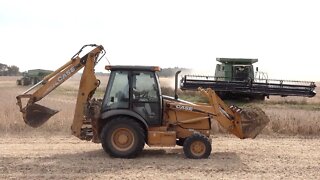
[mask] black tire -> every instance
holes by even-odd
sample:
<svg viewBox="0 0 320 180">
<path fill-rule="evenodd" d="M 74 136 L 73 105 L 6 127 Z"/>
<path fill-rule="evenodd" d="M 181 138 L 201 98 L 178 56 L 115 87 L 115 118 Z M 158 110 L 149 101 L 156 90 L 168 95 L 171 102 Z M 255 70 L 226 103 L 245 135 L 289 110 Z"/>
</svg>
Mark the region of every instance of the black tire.
<svg viewBox="0 0 320 180">
<path fill-rule="evenodd" d="M 17 80 L 16 83 L 17 85 L 21 85 L 21 80 Z"/>
<path fill-rule="evenodd" d="M 101 135 L 101 140 L 102 146 L 105 152 L 109 154 L 110 156 L 118 158 L 134 158 L 143 150 L 145 142 L 145 134 L 144 130 L 138 122 L 131 118 L 127 117 L 119 117 L 112 120 L 106 124 L 102 130 Z"/>
<path fill-rule="evenodd" d="M 186 138 L 180 138 L 176 140 L 176 145 L 181 146 L 183 146 L 185 139 Z"/>
<path fill-rule="evenodd" d="M 31 81 L 31 85 L 34 85 L 38 83 L 38 79 L 36 78 L 32 78 Z"/>
<path fill-rule="evenodd" d="M 184 153 L 187 158 L 195 159 L 199 159 L 208 158 L 211 153 L 212 147 L 211 149 L 211 144 L 208 137 L 205 136 L 201 134 L 193 134 L 193 135 L 187 138 L 184 143 L 183 146 Z"/>
</svg>

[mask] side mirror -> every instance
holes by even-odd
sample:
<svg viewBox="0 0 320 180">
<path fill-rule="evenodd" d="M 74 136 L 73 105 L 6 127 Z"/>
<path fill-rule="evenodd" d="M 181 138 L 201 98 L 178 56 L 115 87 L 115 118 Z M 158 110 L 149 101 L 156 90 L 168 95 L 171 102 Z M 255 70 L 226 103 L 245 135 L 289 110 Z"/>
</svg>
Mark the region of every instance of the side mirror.
<svg viewBox="0 0 320 180">
<path fill-rule="evenodd" d="M 256 71 L 258 71 L 258 67 L 256 67 Z"/>
</svg>

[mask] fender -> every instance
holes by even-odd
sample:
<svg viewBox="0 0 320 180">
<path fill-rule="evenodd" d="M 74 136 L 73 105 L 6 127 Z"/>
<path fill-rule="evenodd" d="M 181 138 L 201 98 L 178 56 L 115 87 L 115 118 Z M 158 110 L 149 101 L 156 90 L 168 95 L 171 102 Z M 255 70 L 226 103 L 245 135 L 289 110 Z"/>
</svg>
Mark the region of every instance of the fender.
<svg viewBox="0 0 320 180">
<path fill-rule="evenodd" d="M 133 117 L 138 120 L 138 121 L 143 123 L 146 129 L 148 129 L 148 125 L 144 119 L 137 113 L 134 112 L 130 110 L 124 109 L 116 109 L 114 110 L 109 110 L 105 112 L 101 113 L 100 119 L 108 119 L 110 117 L 120 115 L 125 115 Z"/>
</svg>

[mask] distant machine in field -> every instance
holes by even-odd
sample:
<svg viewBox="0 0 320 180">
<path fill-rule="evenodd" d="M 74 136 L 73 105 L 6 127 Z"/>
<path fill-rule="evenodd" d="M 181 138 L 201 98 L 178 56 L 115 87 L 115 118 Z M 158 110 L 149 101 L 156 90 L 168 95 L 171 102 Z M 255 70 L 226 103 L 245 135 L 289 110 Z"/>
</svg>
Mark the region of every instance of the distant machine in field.
<svg viewBox="0 0 320 180">
<path fill-rule="evenodd" d="M 211 88 L 217 92 L 222 99 L 231 99 L 246 98 L 263 100 L 270 95 L 283 96 L 281 97 L 290 96 L 297 96 L 312 97 L 316 95 L 315 88 L 316 87 L 315 82 L 288 80 L 280 80 L 268 79 L 267 73 L 259 72 L 257 67 L 254 73 L 253 63 L 258 62 L 258 59 L 227 58 L 226 58 L 217 58 L 216 60 L 221 63 L 216 65 L 215 76 L 186 75 L 181 80 L 181 90 L 195 90 L 199 87 L 206 88 Z"/>
<path fill-rule="evenodd" d="M 23 77 L 17 80 L 16 83 L 18 85 L 26 86 L 30 85 L 34 85 L 36 84 L 46 76 L 54 71 L 39 69 L 34 69 L 32 70 L 28 70 L 28 71 L 23 73 Z"/>
</svg>

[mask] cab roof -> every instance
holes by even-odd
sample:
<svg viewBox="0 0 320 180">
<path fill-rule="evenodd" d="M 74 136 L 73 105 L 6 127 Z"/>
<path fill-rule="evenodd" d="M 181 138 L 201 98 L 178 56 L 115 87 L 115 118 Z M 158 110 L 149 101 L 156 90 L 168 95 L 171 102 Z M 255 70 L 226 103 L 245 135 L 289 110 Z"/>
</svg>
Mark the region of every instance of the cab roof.
<svg viewBox="0 0 320 180">
<path fill-rule="evenodd" d="M 258 62 L 258 59 L 253 59 L 237 58 L 216 58 L 217 61 L 223 63 L 239 64 L 252 64 Z"/>
<path fill-rule="evenodd" d="M 104 69 L 109 70 L 120 70 L 137 71 L 160 71 L 160 67 L 158 66 L 136 66 L 120 65 L 108 65 L 104 67 L 106 68 Z"/>
</svg>

